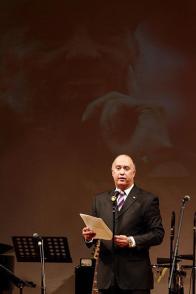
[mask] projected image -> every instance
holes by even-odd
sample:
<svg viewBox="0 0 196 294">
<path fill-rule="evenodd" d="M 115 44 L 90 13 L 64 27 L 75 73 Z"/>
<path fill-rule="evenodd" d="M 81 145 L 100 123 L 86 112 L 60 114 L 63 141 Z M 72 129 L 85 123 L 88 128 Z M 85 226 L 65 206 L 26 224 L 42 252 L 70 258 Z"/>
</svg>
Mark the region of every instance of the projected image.
<svg viewBox="0 0 196 294">
<path fill-rule="evenodd" d="M 101 3 L 97 1 L 63 1 L 14 0 L 1 2 L 0 35 L 0 157 L 1 200 L 2 210 L 0 218 L 2 235 L 5 239 L 0 242 L 8 243 L 11 235 L 31 235 L 36 232 L 51 235 L 67 235 L 69 240 L 72 258 L 74 263 L 66 272 L 60 268 L 49 270 L 48 276 L 50 293 L 73 292 L 70 279 L 73 284 L 73 268 L 85 250 L 81 238 L 79 213 L 88 213 L 93 195 L 97 193 L 111 188 L 112 182 L 110 167 L 113 159 L 120 153 L 129 153 L 135 160 L 137 168 L 136 180 L 149 191 L 154 191 L 160 198 L 163 209 L 163 221 L 168 225 L 168 209 L 177 205 L 180 196 L 195 194 L 196 143 L 195 138 L 195 69 L 196 65 L 195 50 L 195 3 L 180 4 L 179 1 L 159 3 L 153 0 L 147 1 L 126 1 L 122 3 Z M 32 268 L 33 280 L 38 283 L 37 268 Z M 21 273 L 32 273 L 21 266 Z M 186 235 L 185 240 L 191 239 Z"/>
<path fill-rule="evenodd" d="M 96 141 L 101 142 L 109 153 L 114 154 L 127 152 L 133 154 L 138 161 L 148 166 L 153 166 L 149 170 L 150 174 L 156 176 L 164 176 L 170 172 L 170 176 L 187 176 L 189 172 L 186 165 L 195 158 L 194 153 L 189 152 L 181 141 L 180 128 L 188 123 L 189 130 L 192 126 L 185 120 L 186 114 L 190 109 L 187 103 L 186 91 L 180 91 L 179 84 L 190 63 L 189 56 L 179 48 L 171 44 L 155 34 L 153 26 L 149 21 L 144 19 L 148 17 L 139 7 L 122 7 L 114 6 L 112 11 L 107 5 L 104 9 L 88 7 L 88 10 L 82 6 L 62 4 L 62 8 L 60 12 L 49 3 L 47 9 L 37 6 L 28 6 L 21 2 L 21 6 L 10 12 L 13 17 L 11 24 L 2 34 L 1 56 L 2 60 L 1 71 L 1 104 L 16 122 L 13 127 L 9 125 L 11 139 L 15 137 L 15 129 L 20 133 L 22 128 L 27 133 L 32 129 L 43 135 L 52 136 L 56 129 L 69 140 L 67 148 L 76 143 L 75 134 L 81 143 L 82 149 L 86 149 L 80 136 L 93 136 L 96 132 L 96 138 L 92 138 L 92 145 L 88 143 L 88 148 L 94 148 Z M 186 152 L 185 165 L 181 158 Z M 24 10 L 25 18 L 19 18 Z M 133 19 L 133 11 L 138 14 Z M 4 140 L 8 140 L 4 130 Z M 58 15 L 56 22 L 51 20 Z M 161 26 L 160 22 L 156 22 L 156 26 Z M 91 132 L 88 133 L 89 123 Z M 124 17 L 119 16 L 120 11 Z M 163 162 L 167 164 L 162 166 Z"/>
</svg>

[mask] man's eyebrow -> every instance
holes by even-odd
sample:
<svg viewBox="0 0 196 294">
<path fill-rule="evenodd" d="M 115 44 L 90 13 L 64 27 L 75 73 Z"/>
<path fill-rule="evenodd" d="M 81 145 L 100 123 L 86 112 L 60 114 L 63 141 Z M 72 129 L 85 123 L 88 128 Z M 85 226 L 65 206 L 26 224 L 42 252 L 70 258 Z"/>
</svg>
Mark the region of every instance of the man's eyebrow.
<svg viewBox="0 0 196 294">
<path fill-rule="evenodd" d="M 117 167 L 130 168 L 130 166 L 126 165 L 122 165 L 118 164 L 118 165 L 115 166 Z"/>
</svg>

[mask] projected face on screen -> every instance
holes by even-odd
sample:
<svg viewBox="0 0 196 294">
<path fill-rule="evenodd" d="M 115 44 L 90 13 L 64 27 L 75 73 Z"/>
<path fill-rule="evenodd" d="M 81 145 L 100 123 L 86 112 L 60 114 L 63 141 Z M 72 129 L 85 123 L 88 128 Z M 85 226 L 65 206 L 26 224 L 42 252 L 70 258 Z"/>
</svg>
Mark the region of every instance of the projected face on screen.
<svg viewBox="0 0 196 294">
<path fill-rule="evenodd" d="M 96 140 L 101 141 L 107 150 L 113 154 L 128 152 L 143 162 L 154 162 L 158 158 L 162 160 L 172 156 L 179 139 L 174 130 L 177 125 L 183 124 L 183 115 L 187 108 L 185 97 L 178 89 L 179 73 L 183 71 L 187 63 L 186 57 L 175 49 L 168 49 L 166 43 L 161 43 L 160 39 L 154 33 L 153 29 L 138 12 L 139 17 L 134 17 L 134 11 L 124 9 L 122 18 L 119 10 L 113 11 L 107 7 L 99 11 L 75 6 L 63 6 L 61 10 L 54 10 L 53 6 L 49 4 L 47 11 L 38 13 L 36 6 L 29 8 L 23 6 L 14 13 L 12 21 L 13 25 L 3 32 L 1 37 L 2 41 L 1 54 L 3 61 L 1 69 L 2 77 L 1 99 L 3 106 L 7 107 L 16 121 L 20 121 L 19 127 L 28 124 L 32 127 L 36 126 L 40 129 L 49 129 L 55 124 L 59 125 L 65 129 L 64 135 L 75 143 L 75 137 L 80 138 L 80 127 L 84 130 L 85 136 L 92 135 L 86 125 L 90 124 L 92 133 L 96 133 L 96 139 L 92 138 L 92 144 L 89 148 L 96 146 Z M 20 18 L 21 8 L 25 14 L 25 18 Z M 67 129 L 68 123 L 71 128 Z"/>
</svg>

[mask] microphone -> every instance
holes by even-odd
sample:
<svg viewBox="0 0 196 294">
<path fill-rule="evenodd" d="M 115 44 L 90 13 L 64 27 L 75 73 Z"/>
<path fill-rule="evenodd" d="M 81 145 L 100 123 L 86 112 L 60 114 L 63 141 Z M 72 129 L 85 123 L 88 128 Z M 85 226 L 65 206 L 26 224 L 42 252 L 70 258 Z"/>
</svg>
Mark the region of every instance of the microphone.
<svg viewBox="0 0 196 294">
<path fill-rule="evenodd" d="M 189 201 L 190 201 L 191 197 L 189 195 L 185 195 L 182 200 L 183 205 L 184 204 Z"/>
<path fill-rule="evenodd" d="M 36 240 L 42 241 L 42 237 L 37 233 L 33 233 L 33 238 L 38 239 Z"/>
<path fill-rule="evenodd" d="M 115 204 L 118 196 L 120 193 L 119 191 L 115 191 L 111 198 L 112 203 Z"/>
</svg>

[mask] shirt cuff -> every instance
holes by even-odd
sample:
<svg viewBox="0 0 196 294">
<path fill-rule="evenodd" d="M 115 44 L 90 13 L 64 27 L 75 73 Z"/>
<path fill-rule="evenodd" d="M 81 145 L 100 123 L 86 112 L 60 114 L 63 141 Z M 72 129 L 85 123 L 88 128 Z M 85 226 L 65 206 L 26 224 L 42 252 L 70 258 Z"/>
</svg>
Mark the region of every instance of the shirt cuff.
<svg viewBox="0 0 196 294">
<path fill-rule="evenodd" d="M 85 240 L 85 243 L 92 243 L 93 241 L 93 239 L 89 240 Z"/>
<path fill-rule="evenodd" d="M 131 236 L 129 236 L 128 239 L 129 243 L 129 247 L 132 248 L 132 247 L 136 247 L 136 243 L 134 238 Z"/>
</svg>

